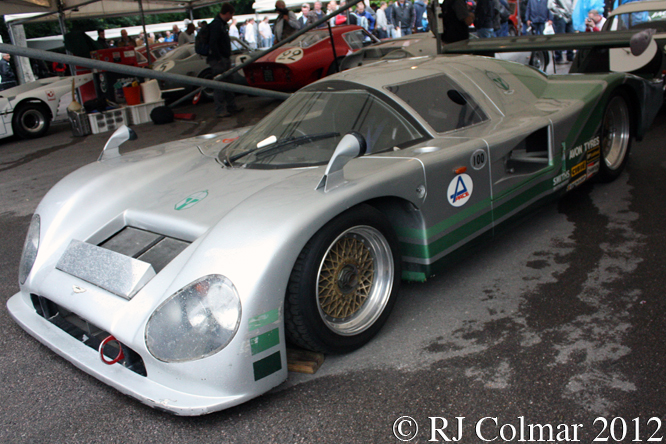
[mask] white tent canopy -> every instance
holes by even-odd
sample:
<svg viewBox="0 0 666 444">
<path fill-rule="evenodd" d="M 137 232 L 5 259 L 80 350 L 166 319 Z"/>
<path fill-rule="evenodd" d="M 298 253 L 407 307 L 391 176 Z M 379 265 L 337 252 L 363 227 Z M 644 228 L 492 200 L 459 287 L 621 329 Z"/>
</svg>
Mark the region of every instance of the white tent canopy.
<svg viewBox="0 0 666 444">
<path fill-rule="evenodd" d="M 259 0 L 254 2 L 252 6 L 254 10 L 258 12 L 271 11 L 275 11 L 275 6 L 276 0 Z M 300 0 L 284 0 L 287 8 L 290 9 L 299 9 L 302 4 L 307 2 L 312 6 L 314 0 L 310 1 Z M 322 1 L 322 3 L 327 3 L 327 1 L 325 2 Z"/>
<path fill-rule="evenodd" d="M 60 0 L 66 20 L 73 20 L 87 18 L 104 18 L 135 15 L 141 14 L 138 0 Z M 58 20 L 58 0 L 3 0 L 0 4 L 0 15 L 4 15 L 7 22 L 26 19 L 26 15 L 18 13 L 48 13 L 40 18 L 33 18 L 31 22 Z M 142 6 L 145 14 L 149 14 L 183 12 L 221 3 L 221 0 L 142 0 Z"/>
</svg>

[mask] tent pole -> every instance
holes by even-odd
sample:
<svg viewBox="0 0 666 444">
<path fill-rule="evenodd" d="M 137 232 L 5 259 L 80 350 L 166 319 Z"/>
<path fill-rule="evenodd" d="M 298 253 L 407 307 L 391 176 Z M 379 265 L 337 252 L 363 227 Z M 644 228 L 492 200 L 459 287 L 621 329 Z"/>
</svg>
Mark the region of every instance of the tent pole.
<svg viewBox="0 0 666 444">
<path fill-rule="evenodd" d="M 148 66 L 152 68 L 152 63 L 150 50 L 149 41 L 148 40 L 149 36 L 146 30 L 145 20 L 145 16 L 142 3 L 142 0 L 138 0 L 138 5 L 139 3 L 141 21 L 144 35 L 144 43 L 146 47 L 146 54 L 148 62 Z"/>
</svg>

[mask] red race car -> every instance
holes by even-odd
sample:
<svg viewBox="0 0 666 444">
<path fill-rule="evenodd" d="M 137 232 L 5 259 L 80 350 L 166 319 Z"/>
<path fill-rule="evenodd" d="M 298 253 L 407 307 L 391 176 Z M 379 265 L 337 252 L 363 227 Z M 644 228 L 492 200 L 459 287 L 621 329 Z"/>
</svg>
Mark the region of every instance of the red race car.
<svg viewBox="0 0 666 444">
<path fill-rule="evenodd" d="M 367 46 L 380 41 L 360 26 L 350 25 L 332 27 L 335 56 L 334 54 L 328 29 L 316 29 L 307 32 L 288 44 L 273 51 L 259 59 L 244 69 L 245 76 L 249 86 L 280 91 L 294 91 L 321 78 L 336 72 L 336 56 L 339 63 L 346 55 Z"/>
</svg>

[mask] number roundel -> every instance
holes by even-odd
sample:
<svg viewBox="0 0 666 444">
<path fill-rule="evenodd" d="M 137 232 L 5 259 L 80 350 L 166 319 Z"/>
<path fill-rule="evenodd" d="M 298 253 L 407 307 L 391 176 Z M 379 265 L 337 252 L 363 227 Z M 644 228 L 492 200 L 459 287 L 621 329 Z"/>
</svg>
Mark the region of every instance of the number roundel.
<svg viewBox="0 0 666 444">
<path fill-rule="evenodd" d="M 276 63 L 289 64 L 299 61 L 303 56 L 303 50 L 300 48 L 289 48 L 280 54 L 276 59 Z"/>
<path fill-rule="evenodd" d="M 486 152 L 482 149 L 477 149 L 472 155 L 470 161 L 471 165 L 475 170 L 479 170 L 483 168 L 485 166 L 486 162 Z"/>
</svg>

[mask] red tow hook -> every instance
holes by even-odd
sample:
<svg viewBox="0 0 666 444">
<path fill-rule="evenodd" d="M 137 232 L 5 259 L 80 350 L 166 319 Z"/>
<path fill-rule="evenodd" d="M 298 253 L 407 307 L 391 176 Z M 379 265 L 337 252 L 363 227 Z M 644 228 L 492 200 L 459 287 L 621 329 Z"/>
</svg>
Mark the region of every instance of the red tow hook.
<svg viewBox="0 0 666 444">
<path fill-rule="evenodd" d="M 108 365 L 112 365 L 120 361 L 124 358 L 124 355 L 121 344 L 114 336 L 110 335 L 101 342 L 99 349 L 100 357 L 103 362 Z M 119 352 L 115 358 L 111 360 L 106 360 L 104 353 L 104 348 L 108 343 L 114 341 L 118 344 Z"/>
</svg>

